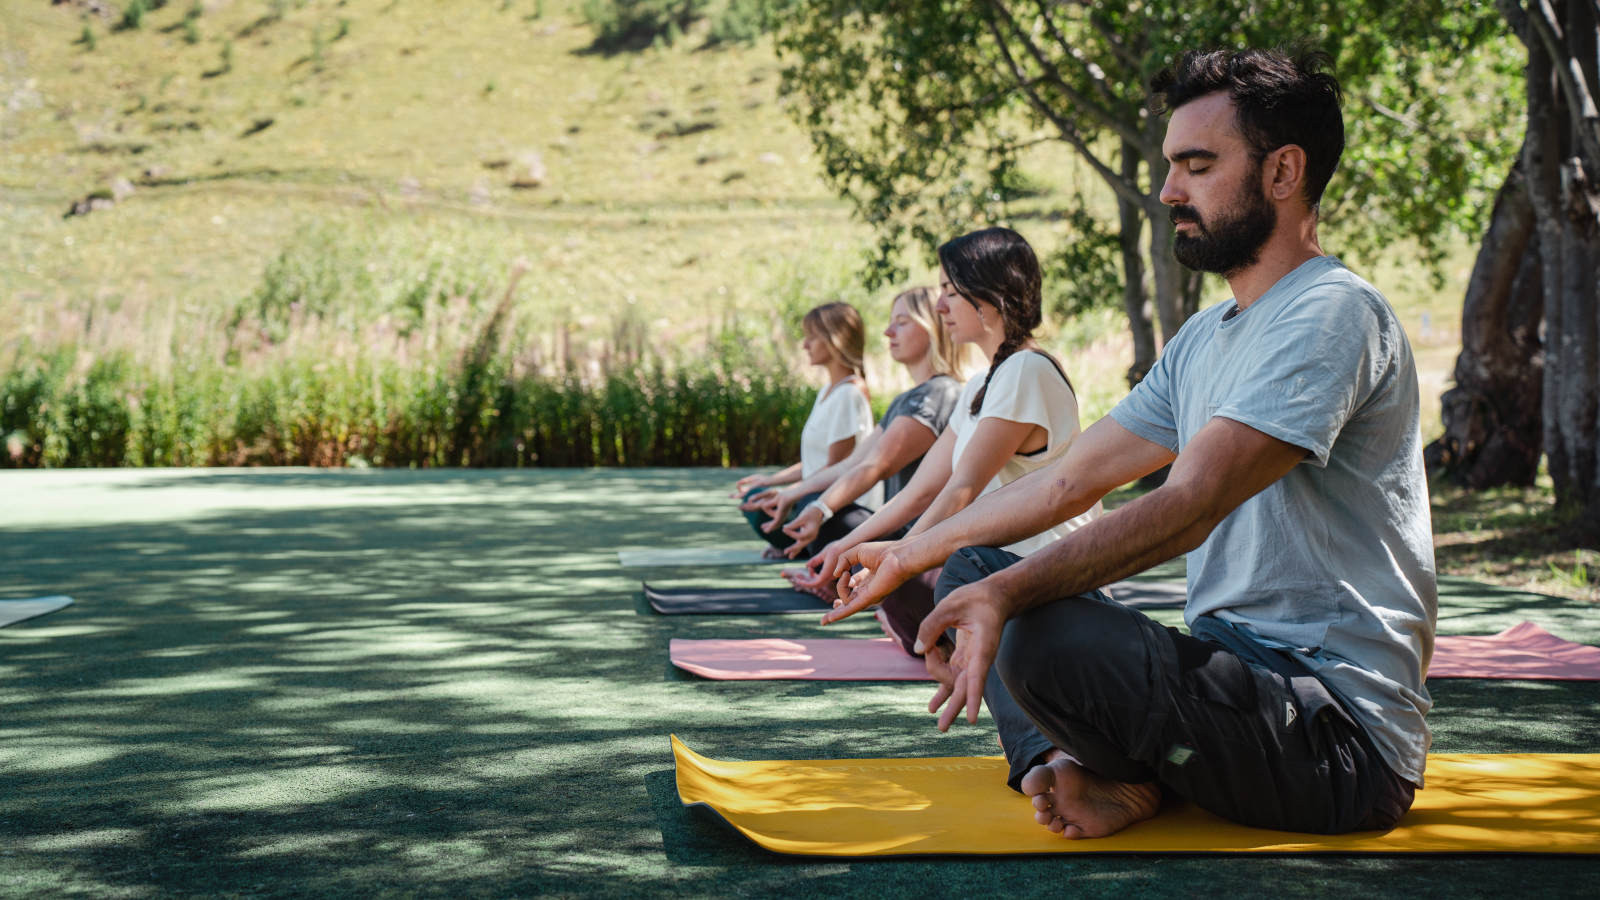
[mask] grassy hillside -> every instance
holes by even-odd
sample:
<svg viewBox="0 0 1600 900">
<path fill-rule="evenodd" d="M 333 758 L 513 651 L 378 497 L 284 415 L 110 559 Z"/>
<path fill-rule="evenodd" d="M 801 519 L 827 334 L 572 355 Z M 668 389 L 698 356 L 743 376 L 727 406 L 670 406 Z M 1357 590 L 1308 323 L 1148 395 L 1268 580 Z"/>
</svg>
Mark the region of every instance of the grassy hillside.
<svg viewBox="0 0 1600 900">
<path fill-rule="evenodd" d="M 348 229 L 377 218 L 459 229 L 469 243 L 510 246 L 536 261 L 521 298 L 545 317 L 604 335 L 603 319 L 629 302 L 666 343 L 746 306 L 774 264 L 799 260 L 821 272 L 858 237 L 808 167 L 807 145 L 774 104 L 774 60 L 759 49 L 606 57 L 583 54 L 589 34 L 559 9 L 537 17 L 537 4 L 398 2 L 213 3 L 195 21 L 198 43 L 184 40 L 186 8 L 175 2 L 146 16 L 140 30 L 114 30 L 114 19 L 39 0 L 5 9 L 7 114 L 0 177 L 6 187 L 7 249 L 21 265 L 4 272 L 7 300 L 28 303 L 160 301 L 181 297 L 189 308 L 231 303 L 255 287 L 263 267 L 296 228 L 313 221 Z M 121 178 L 136 188 L 113 209 L 62 221 L 70 202 Z M 78 42 L 85 26 L 96 34 L 94 50 Z"/>
<path fill-rule="evenodd" d="M 420 236 L 421 253 L 466 250 L 505 270 L 523 254 L 534 264 L 517 289 L 518 339 L 557 361 L 565 352 L 600 360 L 622 330 L 656 347 L 698 353 L 707 337 L 735 321 L 780 338 L 783 324 L 816 302 L 843 296 L 881 313 L 885 296 L 864 297 L 849 280 L 868 236 L 820 180 L 807 140 L 785 115 L 775 91 L 779 64 L 767 46 L 702 48 L 692 36 L 673 49 L 608 55 L 590 50 L 592 34 L 561 1 L 433 2 L 433 0 L 225 0 L 193 6 L 174 0 L 144 16 L 138 29 L 102 3 L 8 3 L 0 18 L 8 49 L 1 74 L 5 251 L 16 264 L 0 270 L 0 335 L 8 348 L 71 343 L 91 350 L 131 349 L 152 365 L 212 334 L 253 295 L 264 270 L 298 231 L 316 236 L 401 229 Z M 1400 307 L 1430 369 L 1424 392 L 1431 403 L 1453 357 L 1455 307 L 1466 260 L 1452 264 L 1450 285 L 1436 292 L 1401 256 L 1375 276 Z M 1127 352 L 1115 315 L 1051 325 L 1076 380 L 1084 386 L 1086 414 L 1098 415 L 1119 397 Z M 1063 190 L 1094 187 L 1069 156 L 1045 147 L 1027 162 L 1036 182 Z M 134 191 L 88 217 L 60 218 L 73 202 L 122 181 Z M 1049 219 L 1029 219 L 1018 224 L 1043 249 L 1056 239 Z M 219 360 L 227 352 L 219 340 L 200 341 Z"/>
</svg>

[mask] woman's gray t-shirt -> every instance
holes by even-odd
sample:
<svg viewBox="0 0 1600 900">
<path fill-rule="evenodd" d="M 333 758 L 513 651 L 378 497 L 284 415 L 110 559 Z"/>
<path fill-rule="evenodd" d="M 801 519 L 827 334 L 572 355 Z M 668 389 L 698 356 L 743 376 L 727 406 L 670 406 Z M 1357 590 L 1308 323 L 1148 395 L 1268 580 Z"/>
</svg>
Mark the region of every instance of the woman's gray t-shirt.
<svg viewBox="0 0 1600 900">
<path fill-rule="evenodd" d="M 886 433 L 894 419 L 906 415 L 929 428 L 936 437 L 942 435 L 959 400 L 963 383 L 948 375 L 936 375 L 896 397 L 890 404 L 879 423 Z M 884 479 L 884 502 L 890 500 L 911 481 L 922 459 L 918 457 L 900 470 Z"/>
</svg>

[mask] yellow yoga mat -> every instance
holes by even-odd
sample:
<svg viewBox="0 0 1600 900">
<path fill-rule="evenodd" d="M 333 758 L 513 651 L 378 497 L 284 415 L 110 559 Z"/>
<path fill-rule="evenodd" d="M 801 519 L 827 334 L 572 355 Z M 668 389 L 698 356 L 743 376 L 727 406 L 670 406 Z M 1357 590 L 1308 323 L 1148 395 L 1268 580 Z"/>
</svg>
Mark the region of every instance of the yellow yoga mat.
<svg viewBox="0 0 1600 900">
<path fill-rule="evenodd" d="M 737 830 L 766 849 L 785 854 L 828 856 L 890 856 L 936 854 L 1135 853 L 1284 853 L 1288 854 L 1449 853 L 1600 853 L 1600 754 L 1441 754 L 1428 757 L 1426 790 L 1419 791 L 1412 809 L 1392 831 L 1326 836 L 1259 830 L 1233 824 L 1185 803 L 1166 808 L 1156 817 L 1107 838 L 1070 841 L 1033 823 L 1031 801 L 1005 786 L 1006 765 L 1003 757 L 724 762 L 701 757 L 672 737 L 680 799 L 686 805 L 704 804 Z"/>
</svg>

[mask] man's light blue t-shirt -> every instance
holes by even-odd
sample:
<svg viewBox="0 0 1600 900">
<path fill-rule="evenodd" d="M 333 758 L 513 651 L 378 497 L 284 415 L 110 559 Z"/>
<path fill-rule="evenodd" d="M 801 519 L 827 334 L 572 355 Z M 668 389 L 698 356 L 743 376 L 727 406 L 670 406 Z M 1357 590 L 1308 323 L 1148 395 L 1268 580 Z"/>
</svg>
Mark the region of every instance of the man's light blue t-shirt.
<svg viewBox="0 0 1600 900">
<path fill-rule="evenodd" d="M 1231 419 L 1309 451 L 1301 465 L 1227 516 L 1200 547 L 1188 554 L 1187 623 L 1209 614 L 1253 631 L 1269 645 L 1291 650 L 1344 698 L 1395 772 L 1420 786 L 1431 737 L 1424 718 L 1432 703 L 1423 683 L 1433 646 L 1437 598 L 1428 490 L 1421 452 L 1419 389 L 1411 347 L 1391 307 L 1377 290 L 1329 256 L 1303 263 L 1248 308 L 1229 318 L 1234 303 L 1221 303 L 1194 316 L 1172 339 L 1147 377 L 1110 414 L 1132 433 L 1178 452 L 1215 416 Z"/>
</svg>

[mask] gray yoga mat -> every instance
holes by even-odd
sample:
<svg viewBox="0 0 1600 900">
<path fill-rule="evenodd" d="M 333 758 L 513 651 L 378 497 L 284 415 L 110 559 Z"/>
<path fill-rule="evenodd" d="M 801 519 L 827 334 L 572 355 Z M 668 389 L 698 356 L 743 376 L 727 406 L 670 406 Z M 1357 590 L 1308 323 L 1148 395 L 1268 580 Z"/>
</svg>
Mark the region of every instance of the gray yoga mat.
<svg viewBox="0 0 1600 900">
<path fill-rule="evenodd" d="M 73 604 L 73 600 L 66 596 L 50 596 L 37 598 L 6 600 L 0 600 L 0 627 L 4 627 L 59 610 Z"/>
<path fill-rule="evenodd" d="M 797 564 L 795 560 L 762 558 L 760 548 L 682 548 L 678 549 L 620 550 L 618 554 L 619 564 L 624 567 L 680 567 Z"/>
<path fill-rule="evenodd" d="M 813 595 L 797 591 L 789 587 L 736 589 L 722 588 L 689 588 L 669 589 L 653 588 L 646 582 L 643 587 L 646 598 L 656 612 L 666 615 L 823 613 L 832 608 L 830 604 Z"/>
</svg>

